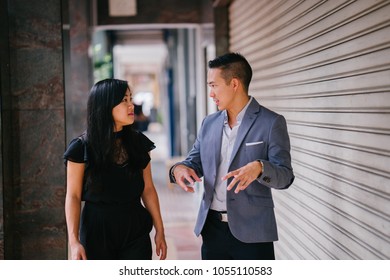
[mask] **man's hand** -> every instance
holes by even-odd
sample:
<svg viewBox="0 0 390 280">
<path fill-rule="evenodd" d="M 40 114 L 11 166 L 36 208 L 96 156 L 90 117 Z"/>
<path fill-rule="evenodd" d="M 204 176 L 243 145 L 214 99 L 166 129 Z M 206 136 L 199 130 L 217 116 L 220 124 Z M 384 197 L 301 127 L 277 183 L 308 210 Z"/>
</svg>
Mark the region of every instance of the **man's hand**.
<svg viewBox="0 0 390 280">
<path fill-rule="evenodd" d="M 228 173 L 224 176 L 223 175 L 222 180 L 226 180 L 231 177 L 235 177 L 234 178 L 228 186 L 227 189 L 229 192 L 237 183 L 237 186 L 234 191 L 236 193 L 247 188 L 251 182 L 258 178 L 259 174 L 261 174 L 262 170 L 262 166 L 260 162 L 256 161 L 253 161 L 242 167 Z"/>
<path fill-rule="evenodd" d="M 175 178 L 176 182 L 181 188 L 187 192 L 194 192 L 193 184 L 197 181 L 197 182 L 201 182 L 201 179 L 199 178 L 194 170 L 184 165 L 180 164 L 174 167 L 173 174 Z"/>
</svg>

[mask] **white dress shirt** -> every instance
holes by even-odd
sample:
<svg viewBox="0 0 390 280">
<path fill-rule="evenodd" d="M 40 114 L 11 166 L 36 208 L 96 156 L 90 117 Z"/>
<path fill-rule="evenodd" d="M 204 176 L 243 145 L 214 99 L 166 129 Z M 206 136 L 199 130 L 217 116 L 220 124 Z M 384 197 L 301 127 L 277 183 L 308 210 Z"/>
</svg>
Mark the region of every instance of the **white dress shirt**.
<svg viewBox="0 0 390 280">
<path fill-rule="evenodd" d="M 231 160 L 232 151 L 237 137 L 238 130 L 247 109 L 253 97 L 252 96 L 246 105 L 240 112 L 237 116 L 237 122 L 231 129 L 228 122 L 227 110 L 224 111 L 224 126 L 223 130 L 221 147 L 220 156 L 220 160 L 217 171 L 217 177 L 216 184 L 214 190 L 214 194 L 212 203 L 210 208 L 217 211 L 226 211 L 226 200 L 227 184 L 227 180 L 223 181 L 221 178 L 228 173 L 228 170 Z"/>
</svg>

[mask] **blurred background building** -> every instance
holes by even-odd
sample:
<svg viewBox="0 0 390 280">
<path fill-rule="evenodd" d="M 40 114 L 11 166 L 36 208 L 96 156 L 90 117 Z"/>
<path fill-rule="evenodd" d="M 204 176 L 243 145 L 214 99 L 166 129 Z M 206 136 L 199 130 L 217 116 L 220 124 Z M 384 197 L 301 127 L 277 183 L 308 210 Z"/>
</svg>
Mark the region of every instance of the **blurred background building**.
<svg viewBox="0 0 390 280">
<path fill-rule="evenodd" d="M 172 162 L 186 155 L 194 141 L 203 117 L 217 110 L 209 98 L 206 83 L 207 61 L 228 51 L 238 51 L 247 57 L 254 71 L 250 92 L 259 102 L 286 117 L 292 145 L 292 157 L 296 180 L 289 190 L 274 192 L 280 240 L 276 244 L 276 259 L 390 259 L 390 1 L 386 0 L 185 0 L 12 0 L 0 0 L 0 88 L 1 100 L 0 145 L 0 259 L 66 259 L 68 254 L 64 206 L 66 179 L 62 155 L 69 141 L 84 131 L 87 95 L 94 82 L 111 77 L 128 80 L 134 93 L 134 101 L 144 113 L 139 128 L 158 144 L 153 156 L 154 180 L 159 193 L 170 248 L 169 257 L 173 259 L 198 259 L 200 239 L 193 237 L 192 228 L 202 190 L 200 185 L 196 195 L 189 196 L 167 182 L 167 169 Z"/>
</svg>

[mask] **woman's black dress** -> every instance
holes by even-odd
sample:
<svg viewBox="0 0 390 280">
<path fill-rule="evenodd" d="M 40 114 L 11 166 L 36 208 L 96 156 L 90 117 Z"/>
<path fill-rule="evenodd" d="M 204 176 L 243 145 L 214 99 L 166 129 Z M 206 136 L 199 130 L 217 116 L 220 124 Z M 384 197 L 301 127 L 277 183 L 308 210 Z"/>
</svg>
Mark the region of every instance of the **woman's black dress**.
<svg viewBox="0 0 390 280">
<path fill-rule="evenodd" d="M 143 206 L 140 198 L 144 189 L 144 183 L 142 170 L 134 171 L 130 171 L 128 167 L 128 161 L 127 157 L 125 162 L 119 164 L 113 162 L 102 175 L 103 187 L 98 191 L 89 188 L 83 189 L 82 200 L 86 202 L 82 210 L 80 232 L 80 240 L 86 251 L 87 259 L 151 259 L 152 255 L 151 241 L 149 235 L 153 225 L 151 215 Z M 80 136 L 72 140 L 67 150 L 64 155 L 65 160 L 81 163 L 86 162 L 86 172 L 88 172 L 88 158 L 85 153 L 89 150 L 86 143 Z M 136 136 L 136 140 L 141 148 L 140 152 L 144 153 L 144 169 L 150 160 L 148 152 L 155 148 L 154 144 L 143 134 L 137 131 Z M 123 139 L 123 131 L 116 132 L 116 139 Z"/>
</svg>

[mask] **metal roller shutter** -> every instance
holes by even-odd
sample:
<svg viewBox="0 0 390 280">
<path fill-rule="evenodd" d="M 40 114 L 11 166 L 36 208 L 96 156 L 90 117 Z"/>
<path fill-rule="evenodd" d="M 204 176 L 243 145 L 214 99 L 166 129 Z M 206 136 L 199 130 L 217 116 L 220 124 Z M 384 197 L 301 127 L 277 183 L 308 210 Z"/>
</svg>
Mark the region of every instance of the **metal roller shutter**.
<svg viewBox="0 0 390 280">
<path fill-rule="evenodd" d="M 390 1 L 359 0 L 355 1 L 315 1 L 287 0 L 283 1 L 259 0 L 234 0 L 229 8 L 230 32 L 230 50 L 240 52 L 248 58 L 255 72 L 249 93 L 263 104 L 286 117 L 291 138 L 293 167 L 297 179 L 288 191 L 274 191 L 280 241 L 275 243 L 277 259 L 390 259 L 390 253 L 390 47 Z"/>
</svg>

